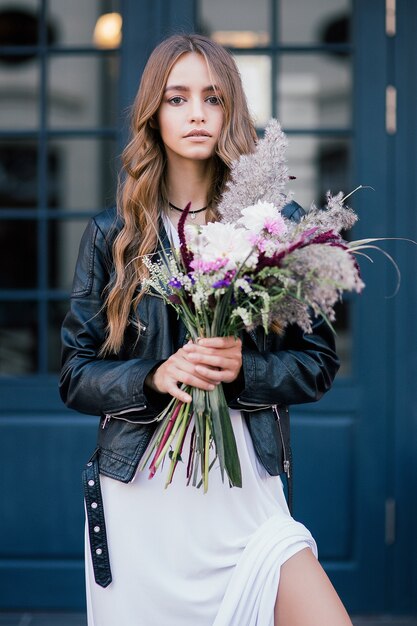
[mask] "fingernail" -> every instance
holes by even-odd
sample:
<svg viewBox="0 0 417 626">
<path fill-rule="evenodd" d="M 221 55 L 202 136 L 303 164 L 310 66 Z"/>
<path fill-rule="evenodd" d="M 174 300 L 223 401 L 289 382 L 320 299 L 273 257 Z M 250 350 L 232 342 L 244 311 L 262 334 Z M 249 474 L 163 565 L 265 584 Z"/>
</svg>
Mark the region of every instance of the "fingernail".
<svg viewBox="0 0 417 626">
<path fill-rule="evenodd" d="M 215 385 L 210 385 L 209 388 L 209 390 L 214 390 L 215 389 Z"/>
</svg>

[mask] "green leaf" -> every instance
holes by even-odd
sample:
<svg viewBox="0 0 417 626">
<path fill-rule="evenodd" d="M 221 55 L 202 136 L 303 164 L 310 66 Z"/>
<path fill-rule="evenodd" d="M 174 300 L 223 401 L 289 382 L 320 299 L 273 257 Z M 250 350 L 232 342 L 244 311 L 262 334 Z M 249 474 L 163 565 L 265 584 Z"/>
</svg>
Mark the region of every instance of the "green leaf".
<svg viewBox="0 0 417 626">
<path fill-rule="evenodd" d="M 213 426 L 215 423 L 213 417 L 215 417 L 217 428 L 220 425 L 221 438 L 223 447 L 223 452 L 224 466 L 227 474 L 230 481 L 231 485 L 238 487 L 242 487 L 242 480 L 241 469 L 236 442 L 229 412 L 223 390 L 222 385 L 218 385 L 214 391 L 209 392 Z"/>
</svg>

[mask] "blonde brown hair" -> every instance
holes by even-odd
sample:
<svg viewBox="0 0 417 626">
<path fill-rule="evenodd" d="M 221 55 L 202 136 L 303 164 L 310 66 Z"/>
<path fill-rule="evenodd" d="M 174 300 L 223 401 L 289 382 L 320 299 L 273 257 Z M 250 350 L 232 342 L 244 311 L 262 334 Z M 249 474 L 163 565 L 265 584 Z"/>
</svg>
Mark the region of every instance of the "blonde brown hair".
<svg viewBox="0 0 417 626">
<path fill-rule="evenodd" d="M 124 224 L 113 245 L 113 255 L 115 267 L 114 279 L 108 288 L 105 304 L 108 323 L 106 340 L 102 348 L 102 354 L 116 353 L 120 350 L 131 309 L 136 307 L 144 292 L 134 293 L 147 273 L 141 257 L 156 250 L 157 235 L 154 225 L 158 223 L 159 209 L 167 204 L 165 176 L 166 162 L 165 150 L 155 121 L 163 96 L 168 77 L 174 65 L 183 54 L 194 52 L 202 55 L 220 93 L 224 114 L 223 126 L 213 160 L 213 178 L 210 195 L 207 199 L 210 208 L 207 218 L 212 220 L 217 218 L 216 207 L 229 176 L 231 162 L 241 155 L 253 152 L 256 141 L 256 133 L 249 113 L 238 70 L 232 57 L 225 49 L 208 38 L 201 35 L 173 35 L 158 45 L 152 53 L 146 65 L 132 109 L 131 120 L 132 138 L 122 154 L 122 175 L 118 191 L 118 209 Z"/>
</svg>

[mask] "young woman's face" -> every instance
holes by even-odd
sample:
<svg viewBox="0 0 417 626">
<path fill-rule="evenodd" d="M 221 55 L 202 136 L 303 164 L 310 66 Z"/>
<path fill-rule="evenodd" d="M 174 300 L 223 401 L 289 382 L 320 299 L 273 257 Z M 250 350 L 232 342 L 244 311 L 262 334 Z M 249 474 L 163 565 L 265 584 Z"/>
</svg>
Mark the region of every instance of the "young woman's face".
<svg viewBox="0 0 417 626">
<path fill-rule="evenodd" d="M 212 157 L 222 128 L 223 120 L 223 111 L 219 98 L 220 94 L 215 92 L 205 60 L 199 53 L 187 53 L 182 55 L 173 67 L 168 77 L 162 102 L 159 108 L 157 117 L 162 140 L 165 146 L 168 160 L 181 159 L 202 161 Z"/>
</svg>

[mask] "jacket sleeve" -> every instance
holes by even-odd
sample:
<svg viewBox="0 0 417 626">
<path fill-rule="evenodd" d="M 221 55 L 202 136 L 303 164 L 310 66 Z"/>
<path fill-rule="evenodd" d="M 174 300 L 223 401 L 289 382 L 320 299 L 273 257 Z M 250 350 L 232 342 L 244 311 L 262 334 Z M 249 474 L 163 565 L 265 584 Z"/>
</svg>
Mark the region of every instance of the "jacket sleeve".
<svg viewBox="0 0 417 626">
<path fill-rule="evenodd" d="M 263 352 L 257 349 L 253 341 L 251 346 L 245 346 L 242 352 L 243 362 L 239 385 L 235 389 L 235 400 L 228 405 L 241 409 L 245 406 L 281 404 L 286 405 L 317 401 L 331 386 L 339 367 L 339 361 L 336 354 L 333 332 L 323 320 L 317 319 L 313 325 L 313 333 L 306 334 L 297 326 L 290 326 L 286 331 L 278 348 Z"/>
<path fill-rule="evenodd" d="M 159 360 L 138 358 L 129 360 L 119 360 L 115 358 L 101 358 L 98 353 L 105 339 L 106 327 L 106 318 L 103 309 L 104 300 L 102 295 L 110 278 L 111 264 L 111 245 L 93 218 L 89 223 L 81 241 L 74 279 L 70 307 L 62 326 L 62 367 L 60 381 L 60 394 L 67 406 L 81 412 L 94 415 L 107 414 L 128 413 L 128 419 L 135 421 L 148 421 L 155 417 L 166 402 L 166 397 L 161 395 L 157 407 L 152 397 L 153 405 L 149 402 L 144 389 L 144 382 L 147 374 L 159 364 Z"/>
</svg>

